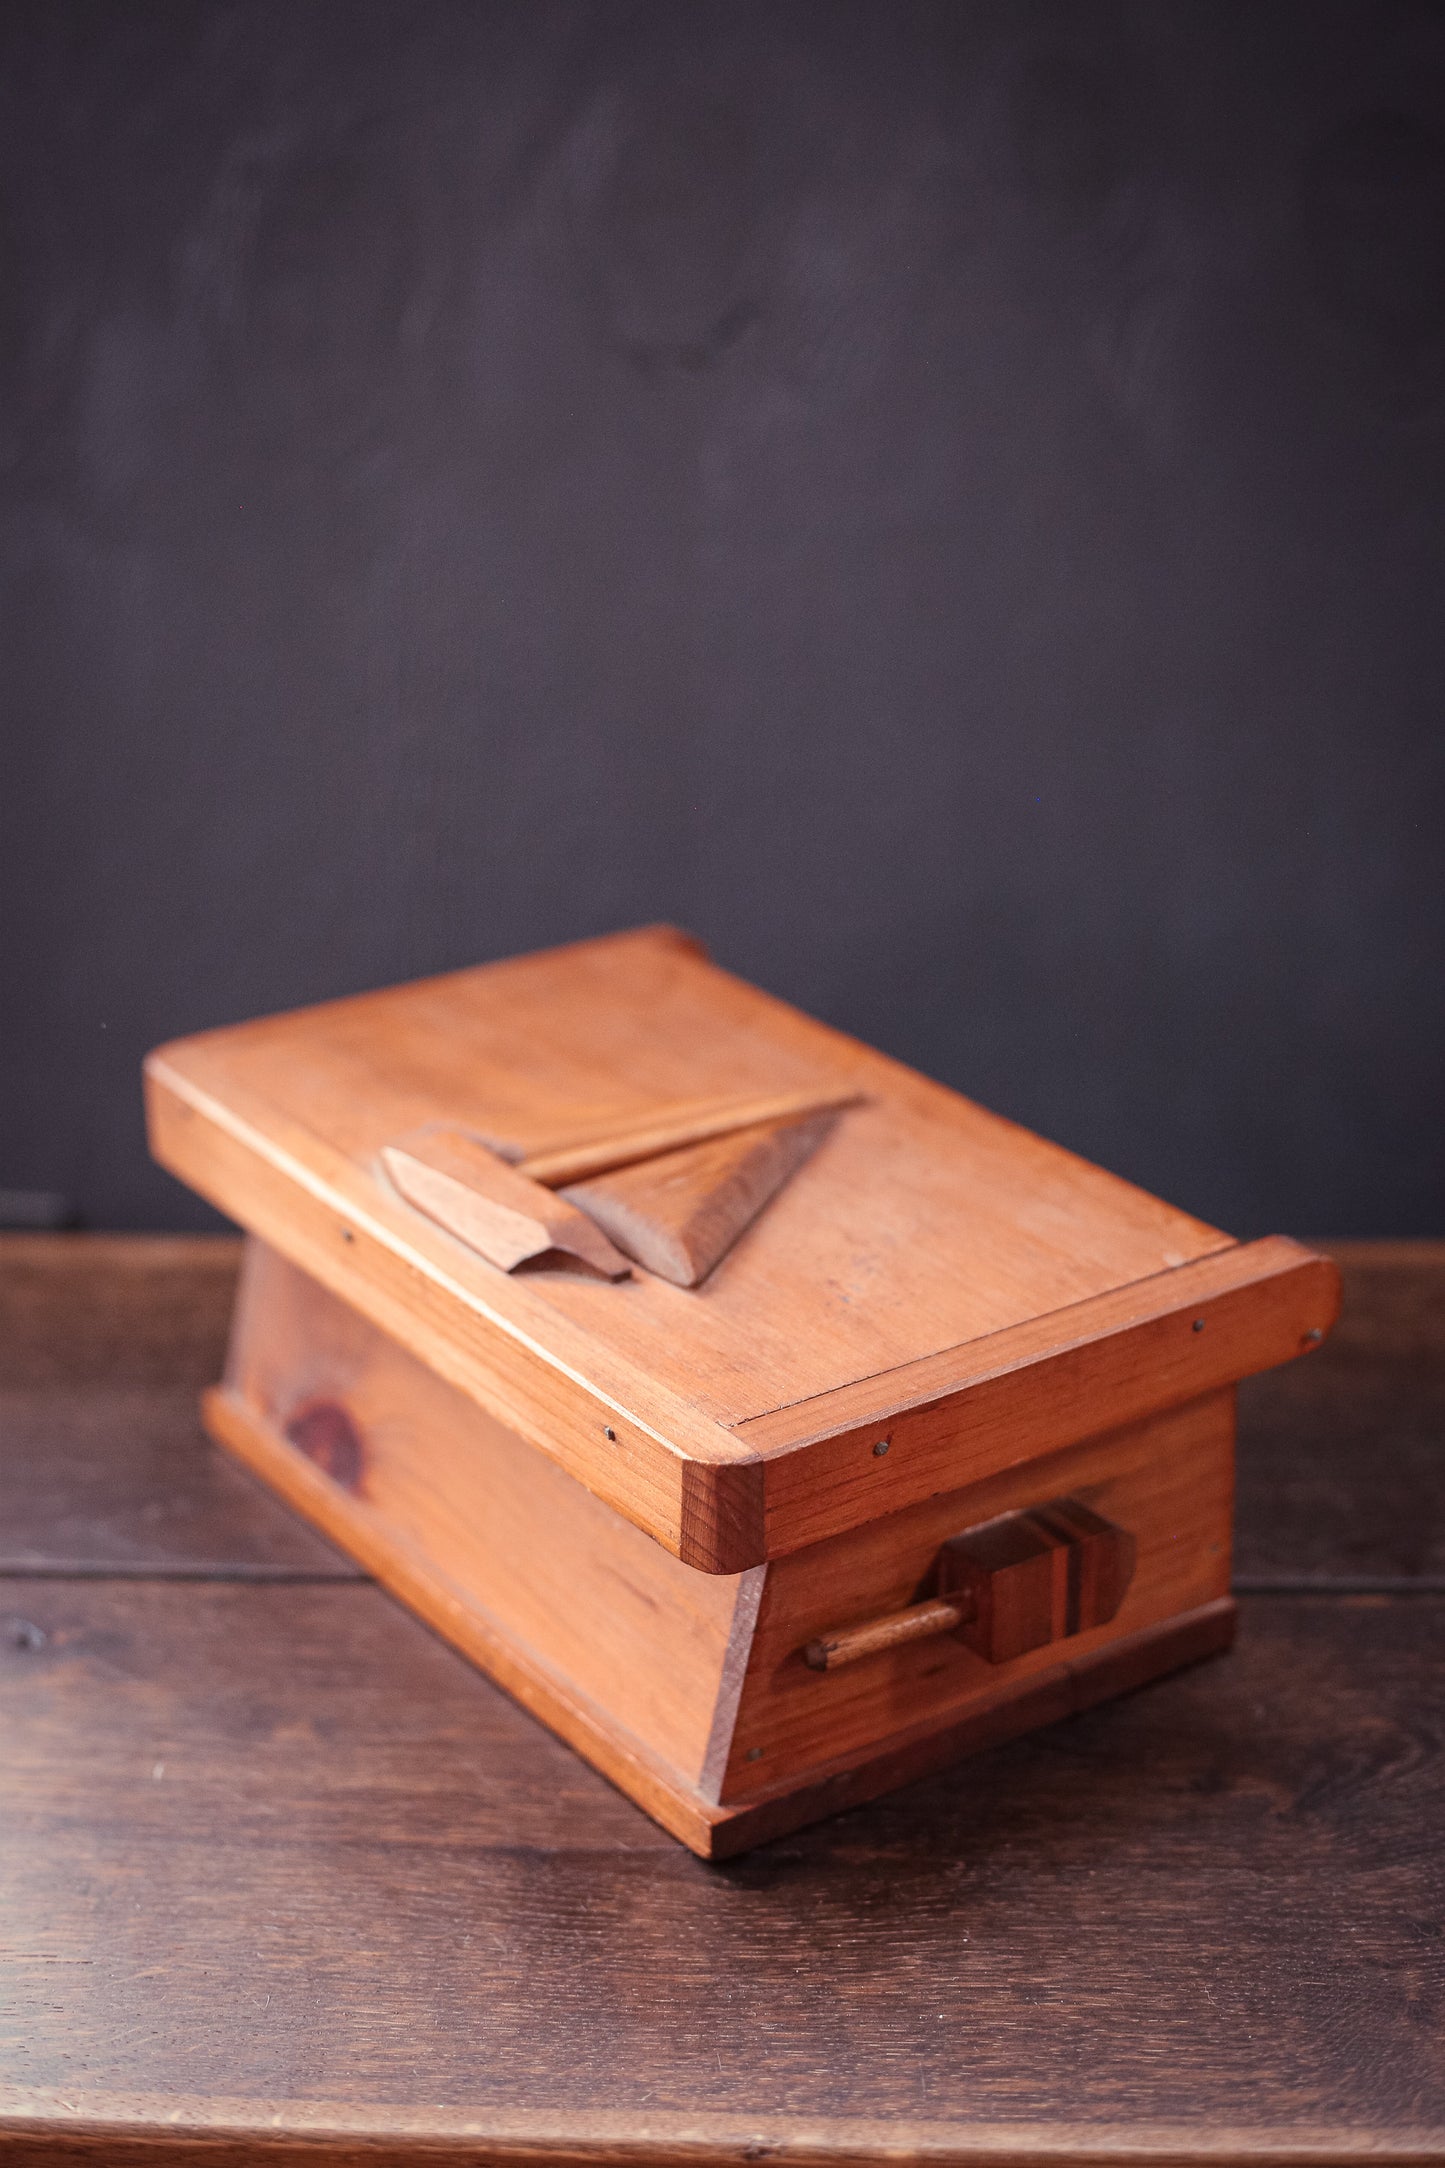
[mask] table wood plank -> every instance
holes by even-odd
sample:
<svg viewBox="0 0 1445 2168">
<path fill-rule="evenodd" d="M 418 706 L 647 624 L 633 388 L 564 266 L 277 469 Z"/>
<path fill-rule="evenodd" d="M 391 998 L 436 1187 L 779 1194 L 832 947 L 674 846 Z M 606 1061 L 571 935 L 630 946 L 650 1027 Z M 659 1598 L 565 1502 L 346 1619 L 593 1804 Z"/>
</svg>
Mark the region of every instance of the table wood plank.
<svg viewBox="0 0 1445 2168">
<path fill-rule="evenodd" d="M 1242 1393 L 1239 1571 L 1249 1598 L 1236 1652 L 720 1868 L 693 1859 L 197 1436 L 192 1393 L 218 1368 L 236 1252 L 224 1242 L 38 1236 L 0 1240 L 0 1544 L 20 1572 L 0 1585 L 0 2156 L 7 2162 L 597 2162 L 988 2162 L 1397 2161 L 1445 2158 L 1443 1779 L 1445 1244 L 1345 1245 L 1346 1314 L 1327 1349 Z"/>
<path fill-rule="evenodd" d="M 1342 1267 L 1344 1297 L 1339 1324 L 1322 1350 L 1284 1368 L 1240 1385 L 1236 1576 L 1243 1589 L 1329 1582 L 1386 1585 L 1395 1579 L 1430 1580 L 1445 1591 L 1445 1243 L 1333 1244 Z"/>
<path fill-rule="evenodd" d="M 547 2119 L 700 2119 L 731 2158 L 751 2134 L 788 2144 L 825 2125 L 839 2147 L 885 2122 L 899 2145 L 916 2122 L 966 2156 L 1002 2124 L 1085 2145 L 1094 2129 L 1185 2130 L 1220 2121 L 1268 2152 L 1291 2131 L 1321 2133 L 1321 2160 L 1370 2142 L 1445 2144 L 1445 1948 L 1440 1935 L 1445 1814 L 1445 1602 L 1429 1597 L 1250 1601 L 1237 1652 L 718 1869 L 693 1859 L 375 1588 L 14 1581 L 0 1590 L 0 1694 L 6 2113 L 103 2126 L 109 2102 L 142 2094 L 220 2121 L 302 2102 L 336 2120 L 363 2109 L 375 2135 L 438 2111 L 484 2132 Z"/>
<path fill-rule="evenodd" d="M 0 1388 L 0 1572 L 221 1575 L 237 1578 L 312 1577 L 366 1579 L 363 1572 L 205 1436 L 200 1427 L 196 1388 L 183 1386 Z"/>
<path fill-rule="evenodd" d="M 102 1387 L 189 1384 L 198 1388 L 216 1379 L 222 1365 L 241 1251 L 239 1237 L 86 1234 L 0 1235 L 0 1386 L 98 1385 Z"/>
</svg>

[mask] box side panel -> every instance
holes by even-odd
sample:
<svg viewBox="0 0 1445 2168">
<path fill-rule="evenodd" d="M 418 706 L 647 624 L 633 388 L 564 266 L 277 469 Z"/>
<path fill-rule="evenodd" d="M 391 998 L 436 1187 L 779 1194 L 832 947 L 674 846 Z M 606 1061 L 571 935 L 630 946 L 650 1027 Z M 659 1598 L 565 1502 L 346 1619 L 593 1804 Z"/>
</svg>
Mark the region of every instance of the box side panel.
<svg viewBox="0 0 1445 2168">
<path fill-rule="evenodd" d="M 721 1858 L 1224 1645 L 1232 1625 L 1227 1582 L 1231 1394 L 1040 1463 L 1029 1486 L 1000 1479 L 730 1581 L 687 1570 L 295 1268 L 252 1243 L 227 1384 L 206 1397 L 209 1428 L 376 1573 L 381 1580 L 694 1851 Z M 1002 1667 L 980 1684 L 980 1662 L 963 1652 L 975 1675 L 941 1692 L 926 1661 L 916 1674 L 892 1657 L 838 1677 L 808 1672 L 796 1657 L 799 1641 L 842 1621 L 842 1610 L 907 1602 L 942 1537 L 979 1518 L 1068 1488 L 1139 1535 L 1141 1577 L 1112 1625 Z"/>
<path fill-rule="evenodd" d="M 725 1804 L 773 1787 L 813 1782 L 829 1766 L 884 1752 L 892 1739 L 919 1730 L 940 1730 L 1021 1692 L 1065 1659 L 1077 1665 L 1110 1646 L 1228 1596 L 1233 1490 L 1234 1393 L 1231 1388 L 809 1547 L 770 1565 L 721 1795 Z M 811 1639 L 906 1607 L 923 1595 L 943 1541 L 1011 1510 L 1032 1508 L 1067 1494 L 1133 1535 L 1138 1553 L 1131 1583 L 1113 1620 L 995 1666 L 949 1634 L 883 1650 L 834 1672 L 809 1669 L 801 1652 Z"/>
<path fill-rule="evenodd" d="M 657 1759 L 683 1784 L 695 1783 L 709 1748 L 742 1578 L 702 1574 L 683 1565 L 283 1258 L 254 1242 L 250 1248 L 226 1383 L 227 1393 L 273 1434 L 272 1463 L 293 1460 L 307 1492 L 299 1501 L 348 1549 L 365 1529 L 367 1563 L 388 1579 L 387 1561 L 404 1557 L 445 1599 L 445 1616 L 427 1613 L 453 1639 L 457 1615 L 466 1613 L 597 1712 L 598 1722 Z"/>
<path fill-rule="evenodd" d="M 970 1755 L 983 1752 L 1030 1731 L 1062 1721 L 1113 1696 L 1132 1691 L 1172 1671 L 1226 1650 L 1235 1638 L 1236 1605 L 1226 1597 L 1104 1646 L 1090 1656 L 1072 1657 L 968 1707 L 941 1726 L 926 1726 L 890 1739 L 883 1749 L 824 1766 L 796 1785 L 737 1800 L 711 1827 L 707 1857 L 725 1859 L 810 1823 L 868 1801 Z"/>
<path fill-rule="evenodd" d="M 648 1388 L 624 1367 L 614 1378 L 605 1359 L 590 1366 L 586 1382 L 562 1359 L 548 1360 L 520 1329 L 489 1316 L 475 1293 L 462 1291 L 449 1260 L 459 1246 L 398 1203 L 390 1206 L 370 1178 L 325 1156 L 312 1167 L 297 1140 L 266 1138 L 204 1100 L 153 1058 L 146 1080 L 152 1150 L 162 1163 L 417 1355 L 434 1370 L 664 1546 L 706 1572 L 735 1573 L 762 1560 L 761 1479 L 757 1456 L 719 1427 Z M 485 1275 L 490 1269 L 462 1255 L 459 1270 Z M 526 1299 L 509 1289 L 514 1308 Z"/>
</svg>

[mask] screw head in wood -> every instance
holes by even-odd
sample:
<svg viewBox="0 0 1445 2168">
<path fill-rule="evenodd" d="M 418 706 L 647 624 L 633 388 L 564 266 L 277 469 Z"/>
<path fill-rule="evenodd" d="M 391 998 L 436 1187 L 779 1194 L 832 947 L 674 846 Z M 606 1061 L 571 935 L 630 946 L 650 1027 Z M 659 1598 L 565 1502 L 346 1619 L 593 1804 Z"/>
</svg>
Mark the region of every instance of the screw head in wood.
<svg viewBox="0 0 1445 2168">
<path fill-rule="evenodd" d="M 1202 1332 L 1205 1328 L 1205 1320 L 1203 1317 L 1194 1319 L 1192 1329 L 1196 1334 Z"/>
<path fill-rule="evenodd" d="M 614 1427 L 610 1426 L 604 1426 L 604 1437 L 610 1442 L 616 1442 L 617 1436 Z"/>
<path fill-rule="evenodd" d="M 889 1451 L 891 1442 L 890 1438 L 885 1438 L 875 1443 L 872 1449 L 873 1456 L 880 1458 L 886 1455 Z"/>
</svg>

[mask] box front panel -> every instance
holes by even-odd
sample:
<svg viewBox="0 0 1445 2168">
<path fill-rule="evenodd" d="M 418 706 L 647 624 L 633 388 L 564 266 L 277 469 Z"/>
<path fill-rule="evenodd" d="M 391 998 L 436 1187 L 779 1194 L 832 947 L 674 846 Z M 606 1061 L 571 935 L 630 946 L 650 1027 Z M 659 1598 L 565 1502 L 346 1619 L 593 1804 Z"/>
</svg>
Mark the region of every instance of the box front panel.
<svg viewBox="0 0 1445 2168">
<path fill-rule="evenodd" d="M 1234 1394 L 1232 1387 L 836 1537 L 769 1565 L 721 1798 L 727 1803 L 801 1781 L 916 1731 L 940 1728 L 1019 1691 L 1051 1669 L 1088 1658 L 1109 1645 L 1228 1595 L 1233 1488 Z M 836 1670 L 812 1669 L 803 1652 L 815 1641 L 904 1612 L 937 1592 L 940 1553 L 951 1540 L 996 1518 L 1070 1499 L 1130 1539 L 1127 1587 L 1108 1621 L 1069 1632 L 1067 1593 L 1041 1644 L 995 1662 L 950 1630 L 879 1649 Z M 1019 1579 L 998 1586 L 1016 1592 Z"/>
</svg>

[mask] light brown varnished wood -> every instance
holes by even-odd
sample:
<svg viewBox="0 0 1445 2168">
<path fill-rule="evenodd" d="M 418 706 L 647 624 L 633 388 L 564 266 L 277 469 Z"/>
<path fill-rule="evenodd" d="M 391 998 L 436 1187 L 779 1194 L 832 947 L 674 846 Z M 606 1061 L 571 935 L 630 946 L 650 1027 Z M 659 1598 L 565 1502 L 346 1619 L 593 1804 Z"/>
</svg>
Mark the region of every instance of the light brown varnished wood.
<svg viewBox="0 0 1445 2168">
<path fill-rule="evenodd" d="M 590 1181 L 596 1176 L 764 1124 L 796 1121 L 853 1104 L 857 1095 L 847 1089 L 817 1089 L 700 1101 L 662 1111 L 640 1125 L 528 1152 L 519 1162 L 522 1173 L 555 1189 Z"/>
<path fill-rule="evenodd" d="M 696 1790 L 710 1751 L 717 1755 L 724 1670 L 736 1626 L 749 1638 L 757 1593 L 746 1577 L 713 1576 L 689 1569 L 278 1255 L 251 1245 L 224 1389 L 206 1397 L 206 1420 L 213 1433 L 407 1601 L 645 1804 Z M 328 1447 L 338 1433 L 355 1441 L 343 1466 Z"/>
<path fill-rule="evenodd" d="M 737 2168 L 771 2159 L 852 2168 L 916 2159 L 950 2167 L 1421 2168 L 1445 2154 L 1445 2030 L 1438 2021 L 1445 1762 L 1434 1722 L 1445 1661 L 1439 1427 L 1445 1245 L 1342 1245 L 1347 1302 L 1340 1330 L 1317 1357 L 1241 1390 L 1253 1404 L 1240 1547 L 1251 1571 L 1295 1592 L 1244 1600 L 1236 1650 L 717 1868 L 696 1861 L 377 1588 L 249 1580 L 258 1561 L 292 1576 L 310 1540 L 238 1472 L 218 1489 L 208 1446 L 155 1430 L 157 1395 L 174 1402 L 219 1361 L 210 1302 L 186 1298 L 183 1244 L 24 1236 L 1 1242 L 0 1350 L 12 1369 L 0 1420 L 0 1469 L 39 1571 L 0 1589 L 0 2006 L 0 2155 L 27 2168 L 406 2164 Z M 238 1580 L 94 1578 L 127 1559 L 162 1489 Z M 1362 1566 L 1402 1594 L 1353 1594 Z M 82 1541 L 91 1577 L 60 1577 Z"/>
<path fill-rule="evenodd" d="M 524 1284 L 487 1266 L 472 1251 L 397 1199 L 389 1203 L 376 1182 L 333 1167 L 332 1196 L 297 1178 L 303 1162 L 292 1149 L 255 1152 L 232 1132 L 225 1111 L 217 1106 L 198 1141 L 216 1193 L 245 1194 L 247 1222 L 257 1235 L 410 1349 L 484 1409 L 551 1457 L 665 1547 L 706 1572 L 738 1572 L 763 1558 L 760 1461 L 756 1453 L 679 1396 L 611 1357 L 607 1348 L 580 1339 L 547 1313 L 534 1279 Z M 189 1163 L 198 1118 L 188 1102 L 156 1087 L 150 1103 L 153 1140 L 167 1163 Z M 632 1281 L 608 1289 L 629 1300 Z M 548 1330 L 545 1352 L 534 1335 Z"/>
<path fill-rule="evenodd" d="M 1045 1673 L 1101 1655 L 1115 1642 L 1161 1630 L 1173 1616 L 1203 1614 L 1229 1595 L 1233 1487 L 1234 1394 L 1229 1389 L 980 1481 L 806 1548 L 769 1564 L 720 1796 L 726 1803 L 815 1781 L 873 1749 L 893 1731 L 906 1736 L 936 1730 L 1018 1697 Z M 846 1668 L 819 1673 L 806 1662 L 806 1646 L 845 1627 L 897 1611 L 935 1591 L 940 1549 L 958 1532 L 1062 1496 L 1077 1498 L 1130 1534 L 1136 1546 L 1135 1571 L 1114 1617 L 1062 1643 L 1042 1645 L 997 1665 L 953 1636 L 909 1641 Z"/>
<path fill-rule="evenodd" d="M 430 1128 L 382 1149 L 381 1161 L 394 1186 L 407 1201 L 505 1272 L 556 1252 L 559 1259 L 573 1260 L 611 1280 L 625 1278 L 630 1266 L 591 1218 L 460 1131 Z"/>
<path fill-rule="evenodd" d="M 676 935 L 655 928 L 214 1033 L 158 1051 L 148 1066 L 153 1143 L 162 1161 L 384 1327 L 691 1564 L 729 1573 L 985 1472 L 979 1433 L 1028 1431 L 1038 1452 L 1131 1417 L 1159 1360 L 1164 1395 L 1180 1399 L 1292 1354 L 1328 1322 L 1330 1269 L 1290 1252 L 1298 1275 L 1286 1300 L 1280 1253 L 1229 1239 L 719 972 Z M 668 1104 L 785 1093 L 862 1095 L 697 1290 L 643 1272 L 614 1285 L 573 1273 L 504 1276 L 384 1189 L 374 1170 L 382 1146 L 428 1121 L 510 1140 L 523 1156 L 575 1131 L 580 1107 L 601 1131 L 637 1130 Z M 855 1480 L 853 1425 L 942 1396 L 923 1421 L 926 1442 Z M 1217 1258 L 1236 1304 L 1220 1298 L 1210 1315 L 1208 1358 L 1180 1358 L 1170 1336 L 1202 1262 Z M 1081 1329 L 1141 1343 L 1094 1361 L 1069 1343 Z M 609 1424 L 626 1444 L 616 1457 L 601 1447 Z M 958 1401 L 978 1383 L 977 1411 Z"/>
<path fill-rule="evenodd" d="M 994 1665 L 1114 1619 L 1134 1569 L 1137 1548 L 1133 1534 L 1108 1522 L 1078 1500 L 1068 1498 L 1006 1513 L 947 1538 L 940 1547 L 931 1575 L 935 1592 L 906 1608 L 820 1635 L 804 1645 L 803 1658 L 810 1668 L 824 1672 L 912 1642 L 949 1632 Z"/>
<path fill-rule="evenodd" d="M 725 1133 L 573 1184 L 563 1194 L 610 1236 L 629 1257 L 676 1286 L 691 1288 L 702 1282 L 787 1181 L 815 1151 L 834 1123 L 834 1111 L 816 1109 Z"/>
<path fill-rule="evenodd" d="M 1227 1588 L 1230 1408 L 1228 1394 L 1005 1479 L 941 1498 L 770 1567 L 726 1579 L 690 1571 L 281 1257 L 252 1245 L 224 1388 L 206 1397 L 211 1432 L 695 1850 L 722 1857 L 744 1846 L 766 1796 L 769 1830 L 831 1809 L 826 1785 L 846 1763 L 853 1797 L 889 1780 L 902 1752 L 911 1767 L 966 1749 L 975 1717 L 992 1739 L 1009 1700 L 1031 1708 L 1039 1674 L 1064 1662 L 1071 1677 L 1126 1642 L 1154 1649 L 1157 1669 L 1168 1667 L 1170 1617 L 1216 1603 Z M 821 1636 L 808 1604 L 847 1596 L 862 1617 L 897 1607 L 897 1592 L 936 1572 L 946 1538 L 1012 1509 L 1044 1505 L 1060 1490 L 1102 1500 L 1140 1546 L 1141 1569 L 1119 1621 L 1075 1635 L 1066 1651 L 1036 1648 L 1002 1663 L 959 1645 L 948 1660 L 894 1646 L 873 1660 L 863 1686 L 841 1696 L 821 1679 L 811 1700 L 798 1704 L 795 1684 L 805 1645 Z"/>
<path fill-rule="evenodd" d="M 863 1660 L 893 1648 L 956 1630 L 972 1613 L 972 1601 L 933 1597 L 874 1619 L 824 1633 L 805 1644 L 802 1655 L 809 1668 L 823 1672 Z"/>
<path fill-rule="evenodd" d="M 1321 1242 L 1343 1274 L 1344 1302 L 1339 1325 L 1308 1359 L 1240 1384 L 1240 1546 L 1235 1565 L 1250 1586 L 1309 1585 L 1344 1574 L 1383 1588 L 1432 1574 L 1445 1584 L 1445 1519 L 1430 1507 L 1445 1496 L 1436 1476 L 1445 1417 L 1445 1246 L 1434 1242 Z M 28 1480 L 5 1496 L 3 1518 L 34 1551 L 49 1501 L 71 1490 L 79 1540 L 108 1557 L 110 1502 L 110 1468 L 129 1438 L 144 1446 L 157 1480 L 182 1515 L 211 1513 L 204 1486 L 188 1497 L 187 1470 L 203 1474 L 213 1456 L 184 1442 L 200 1435 L 184 1418 L 184 1386 L 212 1382 L 222 1370 L 242 1243 L 228 1236 L 0 1235 L 0 1386 L 15 1391 L 7 1421 L 13 1435 L 32 1438 L 54 1483 Z M 1351 1469 L 1373 1454 L 1378 1480 L 1352 1488 Z M 73 1432 L 61 1402 L 45 1397 L 51 1385 L 75 1396 Z M 68 1536 L 56 1565 L 79 1556 Z M 1395 1509 L 1397 1496 L 1414 1501 L 1408 1515 Z"/>
<path fill-rule="evenodd" d="M 643 1385 L 652 1380 L 728 1426 L 1229 1247 L 1228 1238 L 729 977 L 666 936 L 618 936 L 202 1036 L 159 1051 L 149 1063 L 153 1090 L 192 1107 L 189 1139 L 173 1125 L 159 1141 L 200 1180 L 244 1200 L 245 1174 L 238 1162 L 209 1163 L 217 1119 L 246 1150 L 299 1169 L 308 1184 L 358 1212 L 383 1241 L 400 1232 L 417 1267 L 439 1255 L 379 1209 L 374 1161 L 382 1145 L 432 1120 L 527 1144 L 571 1127 L 577 1107 L 611 1094 L 611 1120 L 646 1119 L 660 1103 L 701 1096 L 854 1090 L 865 1093 L 695 1300 L 651 1279 L 618 1291 L 558 1278 L 544 1287 L 503 1282 L 483 1265 L 452 1282 L 558 1350 L 559 1360 L 610 1352 Z"/>
<path fill-rule="evenodd" d="M 894 1788 L 1160 1678 L 1230 1649 L 1236 1634 L 1236 1604 L 1227 1597 L 1094 1649 L 1055 1655 L 1055 1660 L 1017 1685 L 971 1696 L 949 1719 L 893 1729 L 879 1751 L 836 1756 L 782 1787 L 739 1791 L 712 1832 L 710 1857 L 726 1859 L 855 1805 L 876 1799 Z"/>
<path fill-rule="evenodd" d="M 1166 1274 L 798 1407 L 740 1425 L 737 1434 L 763 1453 L 767 1553 L 775 1557 L 963 1483 L 1047 1454 L 1076 1438 L 1218 1390 L 1239 1377 L 1314 1349 L 1326 1337 L 1339 1306 L 1337 1267 L 1283 1237 L 1226 1250 Z"/>
<path fill-rule="evenodd" d="M 240 1215 L 260 1240 L 224 1389 L 209 1402 L 211 1427 L 435 1625 L 493 1671 L 693 1847 L 715 1857 L 828 1808 L 831 1782 L 857 1796 L 1035 1707 L 1043 1675 L 1112 1677 L 1122 1647 L 1140 1678 L 1226 1627 L 1234 1381 L 1323 1341 L 1338 1293 L 1334 1266 L 1283 1238 L 1235 1245 L 785 1010 L 653 931 L 252 1025 L 159 1051 L 149 1064 L 152 1133 L 159 1156 Z M 899 1627 L 894 1614 L 959 1588 L 971 1603 L 947 1645 Z M 892 1620 L 869 1663 L 809 1665 L 810 1645 L 846 1646 L 875 1618 Z M 601 1631 L 611 1586 L 657 1583 Z M 720 1584 L 694 1602 L 685 1581 L 697 1567 Z M 357 1380 L 384 1378 L 379 1416 Z M 675 1556 L 638 1566 L 648 1536 Z M 678 1626 L 696 1611 L 710 1623 L 700 1640 Z M 722 1130 L 766 1105 L 770 1124 Z"/>
</svg>

